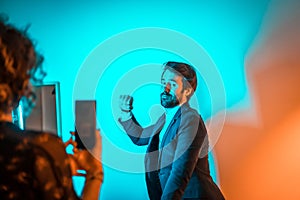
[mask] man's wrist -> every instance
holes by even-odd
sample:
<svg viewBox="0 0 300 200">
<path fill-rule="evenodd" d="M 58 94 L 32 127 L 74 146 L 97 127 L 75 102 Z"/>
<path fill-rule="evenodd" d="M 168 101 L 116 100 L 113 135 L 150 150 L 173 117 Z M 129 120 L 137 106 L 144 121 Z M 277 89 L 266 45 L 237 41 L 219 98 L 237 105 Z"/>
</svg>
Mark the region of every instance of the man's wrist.
<svg viewBox="0 0 300 200">
<path fill-rule="evenodd" d="M 128 120 L 132 118 L 132 112 L 131 111 L 127 112 L 125 112 L 121 110 L 120 116 L 120 120 L 123 122 Z"/>
<path fill-rule="evenodd" d="M 121 111 L 124 112 L 131 112 L 132 109 L 125 109 L 121 108 Z"/>
</svg>

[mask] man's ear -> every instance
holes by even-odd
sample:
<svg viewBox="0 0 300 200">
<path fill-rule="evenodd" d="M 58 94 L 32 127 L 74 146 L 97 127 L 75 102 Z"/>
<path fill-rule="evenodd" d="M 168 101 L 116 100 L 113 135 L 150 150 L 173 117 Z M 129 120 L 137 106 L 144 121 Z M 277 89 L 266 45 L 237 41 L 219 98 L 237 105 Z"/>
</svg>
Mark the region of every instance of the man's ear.
<svg viewBox="0 0 300 200">
<path fill-rule="evenodd" d="M 192 89 L 193 88 L 189 87 L 185 89 L 184 90 L 184 95 L 186 96 L 190 96 L 191 92 L 192 94 Z"/>
</svg>

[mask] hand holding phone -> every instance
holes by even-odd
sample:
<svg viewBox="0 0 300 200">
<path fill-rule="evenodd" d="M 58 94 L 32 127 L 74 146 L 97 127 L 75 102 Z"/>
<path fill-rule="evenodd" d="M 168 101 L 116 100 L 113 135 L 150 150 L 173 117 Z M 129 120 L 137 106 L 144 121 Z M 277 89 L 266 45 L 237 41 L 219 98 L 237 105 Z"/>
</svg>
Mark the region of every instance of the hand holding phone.
<svg viewBox="0 0 300 200">
<path fill-rule="evenodd" d="M 78 146 L 72 138 L 64 144 L 67 146 L 70 145 L 74 146 L 72 156 L 70 153 L 70 164 L 73 177 L 74 176 L 83 176 L 87 178 L 91 178 L 100 180 L 102 183 L 103 179 L 103 170 L 101 161 L 102 159 L 102 139 L 99 128 L 97 129 L 95 133 L 95 144 L 93 148 L 88 151 L 86 150 L 78 149 Z M 70 132 L 73 137 L 75 133 L 76 132 Z"/>
</svg>

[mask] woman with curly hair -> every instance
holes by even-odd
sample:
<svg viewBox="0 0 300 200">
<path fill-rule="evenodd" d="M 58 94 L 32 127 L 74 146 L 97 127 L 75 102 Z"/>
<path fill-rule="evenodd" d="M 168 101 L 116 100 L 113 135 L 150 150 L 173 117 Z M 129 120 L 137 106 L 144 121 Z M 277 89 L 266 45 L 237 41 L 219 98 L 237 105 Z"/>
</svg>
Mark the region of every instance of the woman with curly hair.
<svg viewBox="0 0 300 200">
<path fill-rule="evenodd" d="M 81 199 L 76 194 L 73 187 L 72 177 L 76 172 L 78 168 L 86 171 L 86 176 L 85 183 L 81 198 L 91 200 L 98 199 L 103 177 L 102 164 L 96 156 L 100 157 L 101 149 L 101 138 L 99 132 L 96 133 L 96 144 L 91 154 L 85 150 L 77 150 L 76 143 L 72 143 L 74 146 L 74 155 L 67 155 L 65 151 L 65 145 L 60 138 L 48 133 L 25 130 L 22 130 L 17 126 L 12 123 L 12 110 L 16 108 L 21 98 L 30 98 L 32 91 L 30 86 L 30 82 L 34 82 L 41 81 L 45 74 L 41 68 L 42 58 L 35 50 L 34 45 L 25 32 L 20 30 L 0 19 L 0 199 Z"/>
</svg>

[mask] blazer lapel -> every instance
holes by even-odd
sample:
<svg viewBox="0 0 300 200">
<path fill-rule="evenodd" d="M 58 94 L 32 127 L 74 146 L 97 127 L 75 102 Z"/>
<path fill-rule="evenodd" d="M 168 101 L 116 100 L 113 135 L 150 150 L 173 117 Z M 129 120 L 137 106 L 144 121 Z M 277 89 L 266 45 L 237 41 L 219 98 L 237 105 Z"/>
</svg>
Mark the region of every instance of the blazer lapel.
<svg viewBox="0 0 300 200">
<path fill-rule="evenodd" d="M 163 138 L 162 141 L 161 147 L 164 147 L 166 144 L 166 139 L 169 135 L 169 133 L 170 129 L 180 116 L 182 111 L 182 110 L 181 106 L 175 114 L 173 118 L 168 126 L 167 130 L 166 128 L 166 133 L 165 133 Z"/>
<path fill-rule="evenodd" d="M 157 138 L 159 138 L 159 134 L 158 134 L 161 130 L 165 122 L 165 114 L 163 114 L 158 120 L 156 124 L 152 125 L 152 127 L 149 127 L 149 135 L 151 135 L 150 142 L 149 140 L 149 145 L 147 151 L 147 152 L 151 152 L 159 150 L 158 149 L 159 139 L 156 141 Z"/>
</svg>

